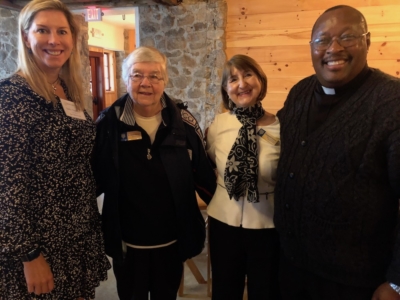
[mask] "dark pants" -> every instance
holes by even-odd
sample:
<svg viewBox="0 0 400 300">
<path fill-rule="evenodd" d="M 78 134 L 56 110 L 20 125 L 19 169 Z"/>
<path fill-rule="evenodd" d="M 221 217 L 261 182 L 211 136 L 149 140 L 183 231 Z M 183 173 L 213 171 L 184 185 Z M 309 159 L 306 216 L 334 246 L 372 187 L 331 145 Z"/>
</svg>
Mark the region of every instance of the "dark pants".
<svg viewBox="0 0 400 300">
<path fill-rule="evenodd" d="M 363 288 L 345 285 L 322 278 L 321 277 L 295 266 L 281 253 L 280 274 L 279 276 L 281 292 L 283 300 L 371 300 L 373 294 L 375 289 L 371 288 Z"/>
<path fill-rule="evenodd" d="M 150 300 L 175 300 L 177 296 L 177 292 L 179 288 L 183 270 L 183 264 L 179 256 L 177 242 L 169 246 L 153 249 L 137 249 L 128 247 L 125 260 L 121 263 L 113 260 L 113 267 L 117 283 L 117 289 L 120 300 L 148 300 L 150 295 Z"/>
<path fill-rule="evenodd" d="M 244 291 L 246 276 L 247 278 L 247 291 L 249 300 L 275 300 L 280 299 L 279 295 L 278 278 L 279 252 L 279 242 L 278 235 L 275 229 L 246 229 L 239 227 L 230 226 L 215 219 L 209 217 L 209 226 L 210 231 L 209 236 L 211 265 L 212 267 L 212 300 L 242 300 Z"/>
</svg>

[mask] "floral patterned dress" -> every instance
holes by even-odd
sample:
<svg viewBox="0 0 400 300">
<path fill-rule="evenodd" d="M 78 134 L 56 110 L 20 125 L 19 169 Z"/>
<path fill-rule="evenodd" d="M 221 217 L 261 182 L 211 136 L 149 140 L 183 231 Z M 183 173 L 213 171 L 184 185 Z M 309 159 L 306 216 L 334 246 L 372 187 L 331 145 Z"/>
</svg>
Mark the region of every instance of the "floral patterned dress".
<svg viewBox="0 0 400 300">
<path fill-rule="evenodd" d="M 65 114 L 60 102 L 55 105 L 33 92 L 24 78 L 18 75 L 14 75 L 9 78 L 0 81 L 0 300 L 17 300 L 34 299 L 33 294 L 28 294 L 20 256 L 39 247 L 50 266 L 54 276 L 55 288 L 51 293 L 37 296 L 37 300 L 70 300 L 78 298 L 93 299 L 98 282 L 106 279 L 110 264 L 105 254 L 95 193 L 95 184 L 90 165 L 90 159 L 95 137 L 95 126 L 89 115 L 85 112 L 86 121 L 69 117 Z M 69 95 L 65 84 L 61 82 L 67 95 Z"/>
</svg>

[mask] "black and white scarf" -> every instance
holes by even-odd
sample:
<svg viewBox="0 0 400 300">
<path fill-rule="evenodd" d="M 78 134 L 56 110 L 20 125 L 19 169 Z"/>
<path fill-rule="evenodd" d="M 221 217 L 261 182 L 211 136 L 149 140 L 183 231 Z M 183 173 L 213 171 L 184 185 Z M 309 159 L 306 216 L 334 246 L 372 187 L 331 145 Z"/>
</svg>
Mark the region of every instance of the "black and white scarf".
<svg viewBox="0 0 400 300">
<path fill-rule="evenodd" d="M 246 196 L 247 191 L 247 198 L 249 202 L 259 202 L 259 194 L 257 186 L 258 178 L 258 151 L 256 135 L 256 121 L 264 116 L 264 110 L 260 102 L 257 102 L 257 104 L 251 107 L 243 108 L 234 107 L 233 111 L 240 122 L 242 126 L 239 130 L 238 135 L 231 149 L 227 159 L 224 177 L 225 186 L 231 200 L 233 197 L 237 202 L 241 196 Z"/>
</svg>

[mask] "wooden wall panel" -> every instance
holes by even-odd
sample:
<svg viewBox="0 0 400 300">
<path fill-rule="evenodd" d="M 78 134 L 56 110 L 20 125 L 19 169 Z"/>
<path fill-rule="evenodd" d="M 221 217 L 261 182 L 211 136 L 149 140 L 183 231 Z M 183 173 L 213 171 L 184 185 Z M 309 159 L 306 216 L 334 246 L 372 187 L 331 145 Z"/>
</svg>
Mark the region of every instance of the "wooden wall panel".
<svg viewBox="0 0 400 300">
<path fill-rule="evenodd" d="M 282 12 L 284 13 L 289 12 L 300 12 L 314 10 L 325 10 L 336 5 L 344 4 L 358 8 L 368 6 L 374 6 L 399 5 L 399 0 L 348 0 L 344 1 L 328 0 L 320 1 L 322 0 L 284 0 L 280 1 L 250 0 L 227 0 L 228 6 L 228 16 L 235 15 L 239 15 L 268 14 Z"/>
<path fill-rule="evenodd" d="M 227 48 L 226 51 L 227 57 L 229 58 L 236 54 L 244 54 L 255 58 L 259 63 L 272 62 L 311 62 L 310 49 L 308 42 L 307 45 L 299 45 L 287 47 L 277 46 L 255 47 L 239 47 Z M 371 36 L 372 40 L 368 55 L 368 59 L 371 63 L 372 60 L 383 60 L 381 59 L 393 60 L 400 59 L 400 41 L 387 43 L 388 42 L 374 42 L 374 35 Z"/>
<path fill-rule="evenodd" d="M 108 90 L 105 94 L 105 107 L 109 107 L 110 106 L 114 103 L 117 98 L 118 100 L 117 93 L 118 92 L 114 91 L 108 92 Z"/>
<path fill-rule="evenodd" d="M 132 30 L 128 30 L 128 53 L 134 52 L 132 51 L 136 48 L 135 35 L 135 31 L 133 28 Z"/>
<path fill-rule="evenodd" d="M 246 30 L 246 31 L 259 30 L 280 29 L 301 27 L 310 32 L 317 18 L 322 14 L 324 10 L 314 10 L 310 11 L 293 12 L 281 13 L 270 13 L 266 19 L 264 14 L 259 13 L 252 15 L 229 15 L 227 21 L 227 31 L 232 32 Z M 399 5 L 389 5 L 377 7 L 358 7 L 359 10 L 366 16 L 368 25 L 378 25 L 396 23 L 400 23 Z"/>
<path fill-rule="evenodd" d="M 250 56 L 260 63 L 268 78 L 268 93 L 263 102 L 264 107 L 271 112 L 275 112 L 281 107 L 291 87 L 301 79 L 314 73 L 311 61 L 309 44 L 312 27 L 318 17 L 325 10 L 333 6 L 343 4 L 342 0 L 298 0 L 268 1 L 268 5 L 264 0 L 227 0 L 228 12 L 226 31 L 226 53 L 228 59 L 236 54 L 245 54 Z M 400 77 L 400 0 L 347 0 L 346 4 L 354 7 L 360 10 L 366 18 L 371 37 L 371 45 L 368 55 L 368 64 L 394 76 Z"/>
<path fill-rule="evenodd" d="M 279 29 L 244 31 L 227 32 L 226 37 L 226 42 L 227 48 L 240 47 L 244 45 L 248 47 L 263 47 L 280 45 L 278 46 L 308 45 L 311 37 L 311 29 L 303 28 L 294 28 L 292 29 Z M 400 42 L 400 20 L 399 23 L 369 25 L 368 27 L 371 34 L 371 41 L 380 42 Z"/>
</svg>

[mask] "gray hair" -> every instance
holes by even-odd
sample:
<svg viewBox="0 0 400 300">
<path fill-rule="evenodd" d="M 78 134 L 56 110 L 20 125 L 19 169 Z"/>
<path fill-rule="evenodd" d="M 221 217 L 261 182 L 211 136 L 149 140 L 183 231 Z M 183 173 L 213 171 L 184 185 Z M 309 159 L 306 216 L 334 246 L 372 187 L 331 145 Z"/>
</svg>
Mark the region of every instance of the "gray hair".
<svg viewBox="0 0 400 300">
<path fill-rule="evenodd" d="M 123 62 L 122 67 L 122 77 L 126 85 L 128 83 L 130 72 L 132 67 L 135 63 L 144 62 L 159 63 L 161 66 L 161 72 L 166 86 L 168 82 L 167 65 L 167 59 L 165 55 L 155 48 L 146 46 L 142 46 L 137 48 L 126 57 Z"/>
</svg>

